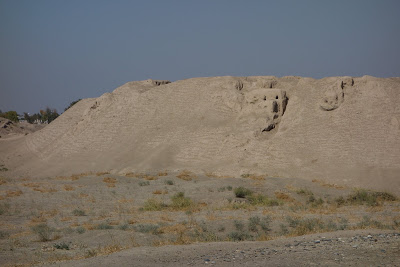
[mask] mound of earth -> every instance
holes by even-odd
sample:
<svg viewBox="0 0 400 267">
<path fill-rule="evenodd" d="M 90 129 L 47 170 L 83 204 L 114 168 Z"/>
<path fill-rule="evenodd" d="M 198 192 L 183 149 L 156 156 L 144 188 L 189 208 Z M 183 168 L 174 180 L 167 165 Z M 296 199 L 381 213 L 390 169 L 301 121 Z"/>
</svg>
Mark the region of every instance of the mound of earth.
<svg viewBox="0 0 400 267">
<path fill-rule="evenodd" d="M 32 133 L 44 127 L 43 125 L 34 124 L 30 124 L 26 122 L 18 122 L 16 123 L 8 119 L 1 117 L 0 118 L 0 138 L 6 138 L 17 137 L 22 135 L 26 135 L 30 133 Z"/>
<path fill-rule="evenodd" d="M 323 180 L 334 183 L 399 191 L 400 179 L 400 107 L 400 78 L 350 77 L 331 77 L 318 80 L 311 78 L 259 76 L 255 77 L 226 77 L 196 78 L 174 82 L 147 80 L 128 83 L 98 98 L 82 100 L 43 129 L 25 137 L 23 141 L 5 145 L 7 149 L 0 152 L 0 160 L 13 173 L 24 176 L 42 176 L 65 175 L 90 171 L 107 171 L 122 174 L 134 171 L 188 169 L 196 172 L 232 175 L 249 174 L 266 174 L 273 177 L 294 177 Z"/>
</svg>

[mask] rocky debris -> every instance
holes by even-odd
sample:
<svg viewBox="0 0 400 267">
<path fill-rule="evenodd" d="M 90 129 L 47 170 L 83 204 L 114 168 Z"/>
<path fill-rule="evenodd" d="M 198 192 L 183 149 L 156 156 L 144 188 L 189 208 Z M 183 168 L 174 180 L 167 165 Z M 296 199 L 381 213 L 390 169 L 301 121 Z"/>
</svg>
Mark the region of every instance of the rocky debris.
<svg viewBox="0 0 400 267">
<path fill-rule="evenodd" d="M 11 120 L 4 118 L 0 117 L 0 128 L 4 129 L 8 128 L 13 125 L 13 122 Z"/>
<path fill-rule="evenodd" d="M 158 86 L 168 84 L 172 82 L 168 80 L 167 80 L 152 80 L 153 85 Z"/>
<path fill-rule="evenodd" d="M 237 264 L 241 266 L 253 266 L 252 264 L 263 264 L 269 262 L 272 264 L 274 259 L 292 259 L 292 264 L 304 264 L 309 261 L 307 264 L 314 263 L 319 265 L 334 264 L 348 265 L 353 263 L 362 265 L 361 256 L 366 263 L 371 259 L 371 264 L 375 263 L 379 263 L 385 266 L 390 262 L 400 264 L 400 256 L 394 254 L 399 251 L 400 239 L 400 233 L 386 233 L 382 234 L 357 235 L 349 237 L 326 238 L 322 236 L 321 239 L 301 241 L 304 237 L 297 237 L 293 242 L 287 243 L 281 246 L 271 246 L 259 247 L 253 249 L 238 245 L 238 249 L 229 251 L 220 249 L 210 254 L 204 254 L 188 259 L 186 263 L 189 266 L 198 266 L 204 264 L 223 266 L 233 265 Z M 394 252 L 388 260 L 387 250 Z M 379 258 L 386 258 L 385 263 L 381 262 Z M 286 265 L 287 262 L 280 261 L 280 265 Z M 302 259 L 298 258 L 301 255 Z"/>
</svg>

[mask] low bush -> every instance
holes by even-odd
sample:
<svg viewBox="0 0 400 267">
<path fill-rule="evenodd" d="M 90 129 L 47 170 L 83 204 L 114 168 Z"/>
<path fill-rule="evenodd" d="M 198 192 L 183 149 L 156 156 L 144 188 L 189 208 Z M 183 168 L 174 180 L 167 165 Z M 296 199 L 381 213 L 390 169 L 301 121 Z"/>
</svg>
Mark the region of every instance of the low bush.
<svg viewBox="0 0 400 267">
<path fill-rule="evenodd" d="M 177 193 L 171 197 L 172 205 L 171 203 L 171 208 L 176 209 L 185 209 L 190 207 L 193 205 L 193 201 L 190 198 L 186 197 L 185 196 L 183 192 L 179 192 Z"/>
<path fill-rule="evenodd" d="M 86 215 L 84 210 L 78 209 L 76 209 L 72 211 L 72 214 L 75 216 L 84 216 Z"/>
<path fill-rule="evenodd" d="M 52 240 L 52 236 L 55 229 L 51 227 L 46 224 L 42 223 L 31 227 L 31 230 L 38 235 L 40 241 L 44 242 Z"/>
<path fill-rule="evenodd" d="M 138 225 L 134 225 L 133 227 L 135 231 L 143 233 L 147 233 L 158 234 L 160 226 L 159 225 L 151 224 L 136 224 Z"/>
<path fill-rule="evenodd" d="M 253 192 L 249 189 L 242 187 L 237 187 L 239 188 L 235 188 L 234 191 L 235 196 L 239 198 L 245 198 L 253 194 Z"/>
</svg>

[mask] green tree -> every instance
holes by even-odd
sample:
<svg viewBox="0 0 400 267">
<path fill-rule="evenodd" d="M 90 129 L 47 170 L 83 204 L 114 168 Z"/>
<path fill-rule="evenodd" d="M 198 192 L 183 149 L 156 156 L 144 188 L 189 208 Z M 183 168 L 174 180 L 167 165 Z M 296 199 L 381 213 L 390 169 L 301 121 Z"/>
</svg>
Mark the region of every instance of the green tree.
<svg viewBox="0 0 400 267">
<path fill-rule="evenodd" d="M 18 119 L 18 115 L 16 111 L 7 111 L 9 112 L 1 113 L 0 116 L 1 116 L 14 122 L 18 122 L 19 121 Z"/>
<path fill-rule="evenodd" d="M 70 104 L 66 109 L 65 107 L 64 112 L 80 101 L 82 99 L 77 99 L 79 100 L 76 100 L 70 103 Z"/>
</svg>

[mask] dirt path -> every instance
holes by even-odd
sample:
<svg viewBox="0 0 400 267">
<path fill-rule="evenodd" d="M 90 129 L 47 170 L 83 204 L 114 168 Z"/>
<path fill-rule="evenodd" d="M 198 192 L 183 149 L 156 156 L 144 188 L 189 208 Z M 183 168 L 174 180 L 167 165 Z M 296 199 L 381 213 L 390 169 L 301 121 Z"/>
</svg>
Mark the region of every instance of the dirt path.
<svg viewBox="0 0 400 267">
<path fill-rule="evenodd" d="M 318 234 L 260 242 L 245 242 L 203 243 L 180 246 L 150 247 L 139 247 L 126 250 L 106 256 L 102 256 L 81 260 L 54 264 L 50 266 L 198 266 L 202 265 L 225 266 L 309 266 L 313 265 L 324 266 L 400 266 L 400 233 L 389 232 L 380 230 L 359 230 L 357 231 L 345 231 L 322 234 Z"/>
</svg>

